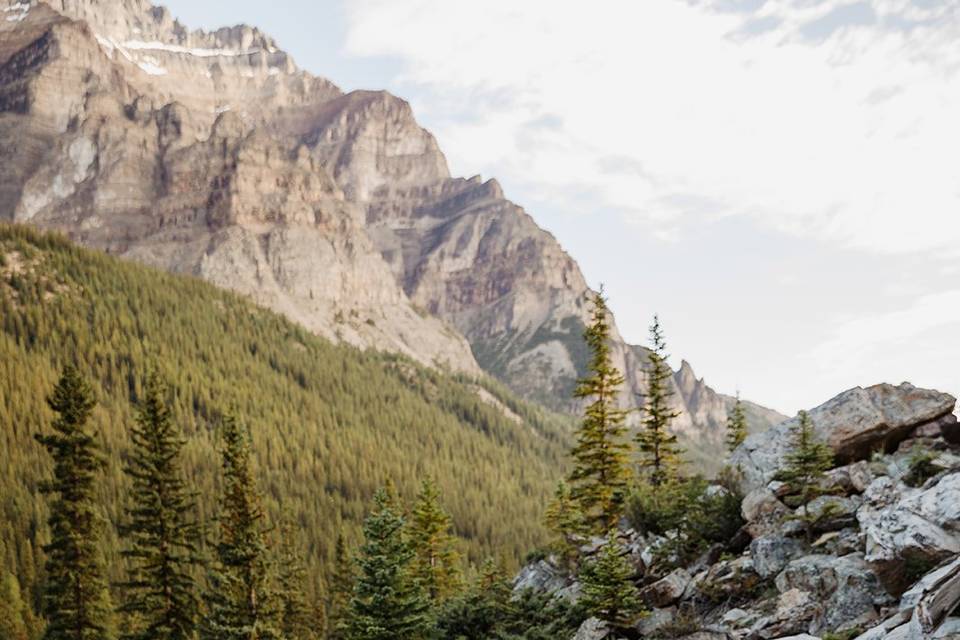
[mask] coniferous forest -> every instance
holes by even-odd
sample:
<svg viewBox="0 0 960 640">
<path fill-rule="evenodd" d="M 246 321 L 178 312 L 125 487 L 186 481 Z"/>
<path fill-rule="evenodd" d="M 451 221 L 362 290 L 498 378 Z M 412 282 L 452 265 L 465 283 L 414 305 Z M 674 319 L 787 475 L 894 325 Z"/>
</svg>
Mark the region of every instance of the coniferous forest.
<svg viewBox="0 0 960 640">
<path fill-rule="evenodd" d="M 788 571 L 762 576 L 753 568 L 722 574 L 731 563 L 765 561 L 756 540 L 791 535 L 797 549 L 830 543 L 845 524 L 843 487 L 829 476 L 837 460 L 805 411 L 785 426 L 783 456 L 771 480 L 791 510 L 765 487 L 745 501 L 743 467 L 733 462 L 747 444 L 744 414 L 739 398 L 729 413 L 725 436 L 732 462 L 712 481 L 693 473 L 673 430 L 674 409 L 664 329 L 655 315 L 650 331 L 647 391 L 638 407 L 622 406 L 623 375 L 611 361 L 611 317 L 602 291 L 593 295 L 584 341 L 592 357 L 574 392 L 584 408 L 577 424 L 533 408 L 493 383 L 422 368 L 405 359 L 330 344 L 243 299 L 189 278 L 169 275 L 77 248 L 59 236 L 0 226 L 0 283 L 4 450 L 0 591 L 0 638 L 15 640 L 540 640 L 559 638 L 695 637 L 707 616 L 764 598 Z M 917 486 L 944 477 L 933 457 L 913 447 L 906 479 Z M 937 563 L 912 561 L 903 574 L 915 581 Z"/>
</svg>

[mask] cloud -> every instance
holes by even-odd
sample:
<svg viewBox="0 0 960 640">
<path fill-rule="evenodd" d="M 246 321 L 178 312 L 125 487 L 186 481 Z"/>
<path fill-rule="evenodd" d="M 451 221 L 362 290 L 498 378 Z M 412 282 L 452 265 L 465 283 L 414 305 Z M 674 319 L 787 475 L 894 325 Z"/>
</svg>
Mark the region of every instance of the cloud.
<svg viewBox="0 0 960 640">
<path fill-rule="evenodd" d="M 457 173 L 494 172 L 563 210 L 580 205 L 566 193 L 590 194 L 595 208 L 606 208 L 669 238 L 682 233 L 684 226 L 725 216 L 745 216 L 776 230 L 817 238 L 839 246 L 885 253 L 937 252 L 954 259 L 960 246 L 960 182 L 954 153 L 960 144 L 960 47 L 960 14 L 955 3 L 938 0 L 819 1 L 797 0 L 683 2 L 660 0 L 600 0 L 592 5 L 554 0 L 489 0 L 479 5 L 455 0 L 352 0 L 347 6 L 349 54 L 401 60 L 403 72 L 395 81 L 432 126 Z M 622 171 L 610 161 L 622 158 Z"/>
</svg>

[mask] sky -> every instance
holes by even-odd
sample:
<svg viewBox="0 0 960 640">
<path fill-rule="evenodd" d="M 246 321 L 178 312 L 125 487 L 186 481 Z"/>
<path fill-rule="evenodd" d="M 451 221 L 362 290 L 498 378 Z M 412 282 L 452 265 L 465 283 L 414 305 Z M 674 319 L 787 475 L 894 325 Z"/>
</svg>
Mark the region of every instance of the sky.
<svg viewBox="0 0 960 640">
<path fill-rule="evenodd" d="M 436 135 L 454 175 L 496 177 L 510 199 L 524 207 L 579 263 L 592 287 L 604 284 L 622 334 L 632 343 L 645 343 L 652 314 L 660 314 L 675 367 L 683 357 L 718 391 L 742 395 L 788 414 L 812 407 L 853 386 L 905 381 L 960 394 L 960 46 L 960 3 L 950 0 L 601 0 L 588 3 L 563 0 L 295 0 L 253 1 L 167 0 L 166 5 L 189 26 L 210 28 L 244 22 L 269 32 L 300 66 L 348 89 L 386 89 L 410 101 L 420 123 Z"/>
</svg>

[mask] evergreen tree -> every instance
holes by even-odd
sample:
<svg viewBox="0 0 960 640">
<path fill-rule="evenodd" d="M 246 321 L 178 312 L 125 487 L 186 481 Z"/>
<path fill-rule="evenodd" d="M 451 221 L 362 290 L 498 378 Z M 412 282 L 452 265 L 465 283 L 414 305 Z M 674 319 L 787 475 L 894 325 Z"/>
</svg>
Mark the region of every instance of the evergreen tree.
<svg viewBox="0 0 960 640">
<path fill-rule="evenodd" d="M 437 627 L 440 637 L 461 640 L 484 640 L 504 637 L 503 628 L 512 615 L 510 603 L 512 592 L 510 585 L 499 566 L 491 559 L 487 559 L 482 566 L 475 582 L 463 593 L 453 598 L 445 604 L 438 620 Z"/>
<path fill-rule="evenodd" d="M 733 452 L 745 439 L 747 435 L 747 423 L 739 392 L 737 392 L 735 404 L 728 415 L 726 427 L 726 444 L 729 452 Z"/>
<path fill-rule="evenodd" d="M 338 534 L 335 549 L 334 567 L 328 591 L 327 616 L 327 640 L 345 640 L 347 636 L 347 626 L 350 603 L 355 581 L 354 564 L 348 554 L 342 534 Z"/>
<path fill-rule="evenodd" d="M 92 389 L 73 367 L 67 366 L 47 402 L 57 416 L 52 425 L 55 434 L 35 436 L 53 457 L 54 466 L 53 480 L 42 483 L 41 491 L 55 497 L 50 506 L 49 526 L 51 531 L 51 542 L 43 548 L 47 554 L 44 610 L 49 621 L 44 636 L 45 640 L 106 640 L 113 636 L 112 608 L 105 578 L 101 551 L 102 521 L 96 492 L 97 478 L 105 466 L 99 447 L 87 427 L 95 402 Z"/>
<path fill-rule="evenodd" d="M 248 436 L 231 415 L 223 419 L 223 490 L 219 521 L 220 537 L 216 549 L 216 562 L 210 577 L 209 613 L 203 635 L 210 640 L 266 640 L 280 637 L 275 595 L 270 586 L 264 527 L 264 516 L 252 474 Z"/>
<path fill-rule="evenodd" d="M 592 355 L 589 365 L 589 374 L 578 381 L 575 398 L 592 398 L 576 434 L 576 443 L 572 451 L 574 466 L 569 479 L 572 496 L 579 506 L 587 533 L 603 533 L 616 523 L 622 512 L 624 495 L 629 479 L 628 458 L 629 444 L 624 441 L 626 412 L 617 406 L 619 391 L 625 379 L 612 363 L 610 352 L 610 335 L 609 312 L 602 291 L 594 295 L 591 325 L 585 330 L 584 337 Z"/>
<path fill-rule="evenodd" d="M 568 485 L 562 479 L 558 484 L 553 499 L 547 507 L 545 517 L 546 527 L 555 535 L 551 545 L 552 550 L 562 558 L 563 564 L 570 568 L 575 561 L 579 544 L 582 539 L 579 533 L 582 528 L 582 517 L 577 504 L 573 499 Z"/>
<path fill-rule="evenodd" d="M 0 638 L 7 640 L 31 640 L 30 630 L 26 619 L 28 608 L 22 597 L 19 581 L 11 572 L 3 571 L 0 574 Z"/>
<path fill-rule="evenodd" d="M 284 640 L 311 640 L 323 633 L 322 624 L 315 635 L 314 631 L 318 623 L 316 610 L 311 610 L 304 589 L 306 582 L 306 571 L 302 559 L 301 545 L 297 544 L 298 537 L 294 529 L 287 521 L 280 527 L 279 538 L 276 545 L 279 551 L 277 561 L 277 585 L 279 605 L 280 629 Z"/>
<path fill-rule="evenodd" d="M 442 602 L 452 595 L 460 586 L 459 555 L 454 548 L 455 540 L 451 533 L 452 521 L 440 504 L 440 494 L 434 483 L 429 478 L 424 481 L 410 517 L 408 528 L 409 539 L 415 554 L 412 565 L 412 574 L 417 579 L 428 596 L 435 602 Z"/>
<path fill-rule="evenodd" d="M 411 576 L 410 571 L 414 554 L 404 535 L 404 521 L 385 490 L 381 489 L 374 495 L 374 509 L 364 522 L 364 540 L 357 563 L 359 569 L 351 604 L 348 635 L 349 640 L 419 640 L 427 636 L 429 629 L 429 603 L 418 581 Z"/>
<path fill-rule="evenodd" d="M 785 456 L 785 467 L 776 475 L 777 479 L 787 484 L 792 493 L 799 496 L 799 507 L 803 508 L 803 513 L 795 517 L 804 523 L 807 540 L 811 540 L 814 526 L 821 517 L 828 516 L 829 508 L 824 513 L 811 515 L 809 511 L 809 505 L 812 500 L 824 493 L 822 483 L 825 473 L 833 466 L 834 458 L 832 449 L 828 445 L 817 438 L 812 422 L 805 411 L 801 411 L 795 424 L 791 428 L 789 453 Z"/>
<path fill-rule="evenodd" d="M 679 474 L 680 457 L 682 452 L 677 443 L 677 436 L 670 431 L 671 422 L 681 414 L 670 407 L 670 400 L 672 396 L 671 382 L 673 374 L 667 362 L 666 346 L 658 316 L 654 315 L 654 324 L 650 328 L 652 347 L 649 354 L 649 367 L 647 371 L 647 393 L 643 409 L 644 417 L 641 427 L 636 436 L 636 441 L 640 456 L 640 468 L 652 486 L 658 487 L 677 478 Z"/>
<path fill-rule="evenodd" d="M 581 603 L 590 614 L 618 628 L 625 628 L 633 624 L 643 613 L 638 590 L 631 579 L 633 572 L 624 556 L 624 549 L 617 539 L 616 531 L 612 529 L 605 544 L 590 561 L 586 562 L 579 576 L 582 588 Z"/>
<path fill-rule="evenodd" d="M 155 371 L 148 376 L 132 433 L 133 450 L 131 462 L 125 471 L 132 480 L 131 503 L 127 510 L 127 522 L 119 529 L 127 546 L 122 553 L 130 562 L 127 582 L 122 585 L 128 599 L 120 609 L 140 622 L 127 637 L 142 640 L 187 640 L 194 637 L 199 606 L 194 575 L 201 562 L 198 552 L 199 529 L 195 519 L 195 496 L 187 488 L 181 468 L 181 451 L 185 442 L 171 418 L 165 399 L 165 387 Z"/>
</svg>

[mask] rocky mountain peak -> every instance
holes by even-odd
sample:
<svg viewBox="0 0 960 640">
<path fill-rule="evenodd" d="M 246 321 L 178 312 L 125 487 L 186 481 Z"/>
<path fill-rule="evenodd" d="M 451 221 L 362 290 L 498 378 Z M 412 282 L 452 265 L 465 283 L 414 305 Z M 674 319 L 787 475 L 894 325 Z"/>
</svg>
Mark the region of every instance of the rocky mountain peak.
<svg viewBox="0 0 960 640">
<path fill-rule="evenodd" d="M 190 30 L 147 0 L 54 0 L 51 4 L 4 1 L 9 19 L 0 22 L 0 141 L 15 152 L 0 167 L 0 218 L 64 231 L 77 241 L 169 270 L 191 273 L 248 295 L 331 339 L 402 353 L 429 364 L 475 373 L 485 369 L 523 395 L 562 411 L 578 411 L 570 393 L 588 358 L 581 338 L 592 294 L 575 260 L 524 209 L 506 199 L 497 180 L 453 178 L 435 137 L 418 124 L 408 102 L 381 90 L 343 93 L 332 82 L 300 70 L 268 35 L 244 25 L 211 31 Z M 729 399 L 713 392 L 683 366 L 677 376 L 678 429 L 694 452 L 720 440 Z M 645 351 L 625 343 L 613 325 L 615 363 L 626 375 L 623 403 L 634 405 L 645 389 Z M 756 406 L 749 417 L 758 428 L 776 422 L 781 416 Z M 694 456 L 707 472 L 712 456 Z"/>
</svg>

